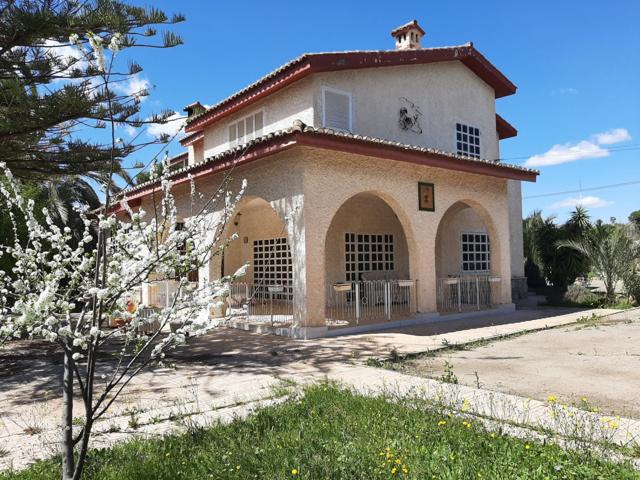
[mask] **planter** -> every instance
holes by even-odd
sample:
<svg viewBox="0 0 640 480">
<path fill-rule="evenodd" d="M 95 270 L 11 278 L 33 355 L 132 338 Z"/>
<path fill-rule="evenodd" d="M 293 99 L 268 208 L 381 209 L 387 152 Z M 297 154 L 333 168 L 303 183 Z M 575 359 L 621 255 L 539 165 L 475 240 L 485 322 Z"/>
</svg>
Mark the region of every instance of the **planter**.
<svg viewBox="0 0 640 480">
<path fill-rule="evenodd" d="M 501 281 L 501 277 L 489 277 L 488 280 L 489 283 L 500 283 Z"/>
<path fill-rule="evenodd" d="M 460 279 L 454 278 L 447 278 L 449 279 L 445 279 L 444 282 L 445 285 L 454 285 L 458 284 L 459 280 Z"/>
<path fill-rule="evenodd" d="M 339 292 L 351 291 L 352 289 L 352 284 L 350 283 L 338 283 L 333 285 L 333 287 L 334 291 Z"/>
<path fill-rule="evenodd" d="M 210 307 L 209 310 L 209 318 L 222 318 L 226 316 L 228 310 L 228 306 L 229 298 L 216 299 L 217 304 Z"/>
<path fill-rule="evenodd" d="M 413 281 L 409 280 L 399 280 L 397 283 L 399 287 L 409 287 L 413 286 Z"/>
</svg>

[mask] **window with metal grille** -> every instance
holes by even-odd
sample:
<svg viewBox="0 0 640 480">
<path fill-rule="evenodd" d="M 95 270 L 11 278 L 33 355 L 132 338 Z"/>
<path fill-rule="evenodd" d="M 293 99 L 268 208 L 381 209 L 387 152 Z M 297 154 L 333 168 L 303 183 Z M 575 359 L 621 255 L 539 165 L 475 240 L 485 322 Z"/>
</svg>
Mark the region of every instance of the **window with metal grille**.
<svg viewBox="0 0 640 480">
<path fill-rule="evenodd" d="M 263 111 L 259 111 L 232 123 L 229 127 L 229 142 L 230 146 L 237 146 L 248 142 L 262 135 L 264 119 Z"/>
<path fill-rule="evenodd" d="M 457 154 L 476 158 L 480 158 L 480 132 L 478 128 L 458 123 L 456 125 L 456 142 Z"/>
<path fill-rule="evenodd" d="M 257 294 L 264 296 L 269 296 L 269 286 L 283 286 L 282 292 L 274 293 L 272 298 L 281 299 L 292 300 L 293 296 L 292 283 L 293 285 L 292 259 L 289 245 L 286 236 L 281 238 L 261 239 L 253 241 L 253 278 Z"/>
<path fill-rule="evenodd" d="M 323 90 L 323 126 L 339 130 L 348 131 L 352 131 L 352 109 L 351 94 L 326 87 Z"/>
<path fill-rule="evenodd" d="M 463 272 L 488 272 L 490 269 L 490 243 L 488 234 L 480 232 L 467 232 L 462 234 L 461 244 L 462 250 L 462 268 Z"/>
<path fill-rule="evenodd" d="M 345 233 L 345 255 L 346 277 L 346 281 L 359 281 L 363 273 L 379 271 L 392 271 L 395 269 L 394 248 L 394 240 L 392 234 L 377 234 Z"/>
</svg>

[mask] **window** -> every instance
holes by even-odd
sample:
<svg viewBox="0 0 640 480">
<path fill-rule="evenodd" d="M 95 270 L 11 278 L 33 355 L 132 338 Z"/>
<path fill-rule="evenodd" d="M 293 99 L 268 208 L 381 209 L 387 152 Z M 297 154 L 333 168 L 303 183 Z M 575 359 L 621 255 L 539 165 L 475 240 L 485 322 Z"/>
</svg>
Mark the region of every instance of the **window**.
<svg viewBox="0 0 640 480">
<path fill-rule="evenodd" d="M 488 272 L 490 269 L 490 243 L 488 234 L 481 232 L 467 232 L 462 234 L 462 268 L 463 272 Z"/>
<path fill-rule="evenodd" d="M 260 111 L 243 118 L 233 123 L 229 126 L 229 142 L 230 146 L 235 146 L 244 144 L 262 135 L 264 119 L 263 111 Z"/>
<path fill-rule="evenodd" d="M 395 268 L 393 235 L 389 234 L 367 234 L 345 233 L 345 254 L 346 276 L 346 281 L 359 281 L 363 273 L 375 271 L 393 271 Z"/>
<path fill-rule="evenodd" d="M 253 240 L 253 264 L 254 270 L 253 275 L 256 288 L 256 293 L 265 297 L 269 295 L 268 288 L 269 285 L 282 285 L 284 288 L 282 293 L 273 294 L 274 299 L 292 300 L 293 296 L 292 281 L 292 259 L 289 245 L 286 237 L 279 238 Z"/>
<path fill-rule="evenodd" d="M 323 90 L 323 126 L 339 130 L 348 131 L 352 131 L 352 111 L 351 96 L 348 92 L 343 92 L 325 87 Z"/>
<path fill-rule="evenodd" d="M 480 132 L 478 128 L 458 123 L 456 125 L 456 140 L 457 154 L 476 158 L 480 158 Z"/>
</svg>

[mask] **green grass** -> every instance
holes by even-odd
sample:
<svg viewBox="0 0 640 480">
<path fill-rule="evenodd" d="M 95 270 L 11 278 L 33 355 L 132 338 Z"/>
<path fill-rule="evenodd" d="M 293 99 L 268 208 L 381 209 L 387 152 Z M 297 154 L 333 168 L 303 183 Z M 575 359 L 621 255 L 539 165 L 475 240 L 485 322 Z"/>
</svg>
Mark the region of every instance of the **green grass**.
<svg viewBox="0 0 640 480">
<path fill-rule="evenodd" d="M 319 385 L 306 389 L 304 397 L 260 410 L 248 419 L 204 429 L 192 434 L 152 440 L 134 440 L 111 449 L 91 452 L 85 478 L 102 480 L 143 479 L 372 479 L 384 478 L 449 479 L 639 479 L 639 474 L 627 465 L 611 463 L 589 454 L 566 451 L 557 446 L 521 440 L 485 431 L 480 426 L 462 419 L 450 418 L 418 400 L 395 403 L 385 398 L 364 397 L 331 385 Z M 0 479 L 58 479 L 58 463 L 50 459 L 20 473 L 0 475 Z"/>
</svg>

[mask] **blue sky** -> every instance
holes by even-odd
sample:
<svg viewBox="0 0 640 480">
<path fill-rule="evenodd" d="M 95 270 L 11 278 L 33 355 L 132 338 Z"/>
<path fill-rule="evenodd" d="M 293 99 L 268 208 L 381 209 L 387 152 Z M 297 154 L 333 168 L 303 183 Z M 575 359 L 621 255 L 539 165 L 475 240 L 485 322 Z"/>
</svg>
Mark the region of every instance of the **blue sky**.
<svg viewBox="0 0 640 480">
<path fill-rule="evenodd" d="M 617 0 L 604 1 L 576 0 L 524 2 L 503 1 L 407 2 L 325 0 L 321 2 L 194 0 L 179 2 L 164 0 L 153 3 L 168 12 L 181 11 L 188 20 L 173 29 L 184 38 L 185 45 L 174 49 L 137 51 L 136 57 L 145 69 L 140 78 L 153 86 L 144 110 L 170 108 L 180 112 L 183 106 L 195 100 L 212 104 L 304 52 L 394 48 L 389 30 L 416 17 L 426 31 L 425 47 L 461 44 L 469 41 L 518 86 L 517 95 L 497 100 L 497 111 L 519 130 L 517 138 L 501 141 L 501 157 L 511 163 L 540 165 L 541 175 L 536 184 L 523 184 L 524 216 L 536 208 L 563 221 L 578 200 L 588 207 L 593 217 L 625 219 L 631 211 L 640 209 L 640 184 L 592 191 L 588 188 L 640 180 L 640 29 L 636 20 L 640 17 L 640 2 Z M 534 196 L 582 189 L 582 193 L 530 198 Z M 172 146 L 172 153 L 179 152 L 179 145 Z"/>
</svg>

